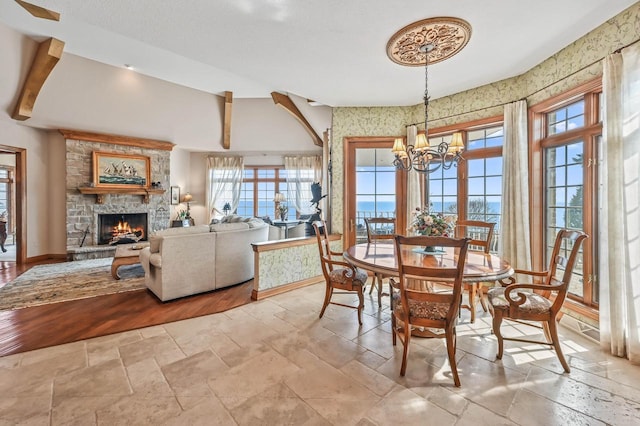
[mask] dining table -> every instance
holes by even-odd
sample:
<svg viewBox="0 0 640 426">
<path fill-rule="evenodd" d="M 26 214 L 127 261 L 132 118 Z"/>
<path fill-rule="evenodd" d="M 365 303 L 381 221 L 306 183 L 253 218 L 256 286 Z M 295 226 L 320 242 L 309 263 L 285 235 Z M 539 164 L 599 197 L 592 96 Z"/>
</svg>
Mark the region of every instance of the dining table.
<svg viewBox="0 0 640 426">
<path fill-rule="evenodd" d="M 395 242 L 391 240 L 373 240 L 370 242 L 353 245 L 343 252 L 343 258 L 352 265 L 382 276 L 398 276 L 398 267 Z M 514 270 L 507 260 L 496 255 L 482 251 L 468 250 L 463 273 L 463 282 L 481 282 L 501 280 L 514 274 Z M 434 252 L 428 252 L 419 248 L 407 249 L 403 258 L 405 262 L 416 266 L 443 267 L 451 268 L 456 266 L 458 261 L 457 249 L 451 248 L 443 248 Z M 411 281 L 407 285 L 422 291 L 433 291 L 432 283 L 421 281 Z M 412 329 L 412 335 L 419 337 L 430 337 L 431 333 L 418 329 Z"/>
<path fill-rule="evenodd" d="M 381 274 L 387 276 L 398 275 L 398 267 L 395 244 L 393 240 L 374 240 L 367 243 L 360 243 L 347 248 L 343 254 L 344 259 L 353 265 L 369 271 L 375 274 Z M 494 254 L 482 251 L 468 250 L 463 275 L 463 282 L 495 281 L 506 278 L 514 274 L 514 270 L 507 260 Z M 458 258 L 455 248 L 446 248 L 435 252 L 429 252 L 422 250 L 408 250 L 404 257 L 406 263 L 418 266 L 436 267 L 440 266 L 449 268 L 456 267 Z"/>
</svg>

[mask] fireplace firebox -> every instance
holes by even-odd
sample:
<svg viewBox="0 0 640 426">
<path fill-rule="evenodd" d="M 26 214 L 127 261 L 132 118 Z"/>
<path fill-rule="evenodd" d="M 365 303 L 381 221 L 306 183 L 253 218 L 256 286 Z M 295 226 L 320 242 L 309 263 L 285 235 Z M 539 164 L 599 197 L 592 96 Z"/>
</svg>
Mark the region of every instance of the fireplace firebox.
<svg viewBox="0 0 640 426">
<path fill-rule="evenodd" d="M 128 213 L 126 214 L 98 214 L 98 244 L 103 245 L 107 244 L 111 245 L 133 243 L 147 240 L 148 213 L 140 213 L 132 214 Z"/>
</svg>

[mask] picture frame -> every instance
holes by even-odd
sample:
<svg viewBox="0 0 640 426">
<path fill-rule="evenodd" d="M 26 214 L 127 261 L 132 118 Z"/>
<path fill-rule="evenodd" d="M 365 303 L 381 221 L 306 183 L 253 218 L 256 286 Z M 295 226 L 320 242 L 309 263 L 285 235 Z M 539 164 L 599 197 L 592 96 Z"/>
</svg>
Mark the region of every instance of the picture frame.
<svg viewBox="0 0 640 426">
<path fill-rule="evenodd" d="M 96 188 L 139 188 L 148 189 L 150 186 L 150 159 L 148 156 L 128 154 L 94 151 L 92 156 L 93 170 L 93 181 Z"/>
<path fill-rule="evenodd" d="M 176 205 L 180 204 L 180 187 L 178 186 L 171 186 L 170 189 L 171 189 L 170 196 L 171 201 L 171 205 Z"/>
</svg>

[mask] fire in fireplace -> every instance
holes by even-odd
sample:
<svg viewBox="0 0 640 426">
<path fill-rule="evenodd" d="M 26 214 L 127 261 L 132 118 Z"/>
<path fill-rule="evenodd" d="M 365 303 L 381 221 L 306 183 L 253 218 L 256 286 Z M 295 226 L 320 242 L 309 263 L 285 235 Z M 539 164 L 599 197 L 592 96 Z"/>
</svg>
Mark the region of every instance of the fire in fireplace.
<svg viewBox="0 0 640 426">
<path fill-rule="evenodd" d="M 133 243 L 147 240 L 147 213 L 139 213 L 135 214 L 102 214 L 98 215 L 98 245 L 108 244 L 111 245 Z"/>
</svg>

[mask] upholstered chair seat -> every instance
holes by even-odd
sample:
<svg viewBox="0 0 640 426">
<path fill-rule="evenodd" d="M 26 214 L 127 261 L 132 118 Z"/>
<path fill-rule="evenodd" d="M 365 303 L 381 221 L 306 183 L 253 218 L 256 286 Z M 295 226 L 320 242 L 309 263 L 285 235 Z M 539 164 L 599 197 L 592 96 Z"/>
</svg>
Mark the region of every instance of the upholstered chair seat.
<svg viewBox="0 0 640 426">
<path fill-rule="evenodd" d="M 531 292 L 527 293 L 525 302 L 517 307 L 522 313 L 535 314 L 542 314 L 550 312 L 553 303 L 548 299 L 536 293 Z M 507 311 L 509 310 L 510 305 L 505 296 L 505 288 L 503 287 L 490 288 L 487 295 L 489 301 L 494 309 L 499 309 Z"/>
<path fill-rule="evenodd" d="M 356 273 L 354 278 L 351 269 L 345 268 L 340 268 L 330 271 L 329 274 L 330 278 L 332 282 L 337 283 L 343 284 L 352 283 L 356 285 L 364 286 L 367 280 L 368 276 L 367 272 L 359 268 L 355 268 Z"/>
</svg>

